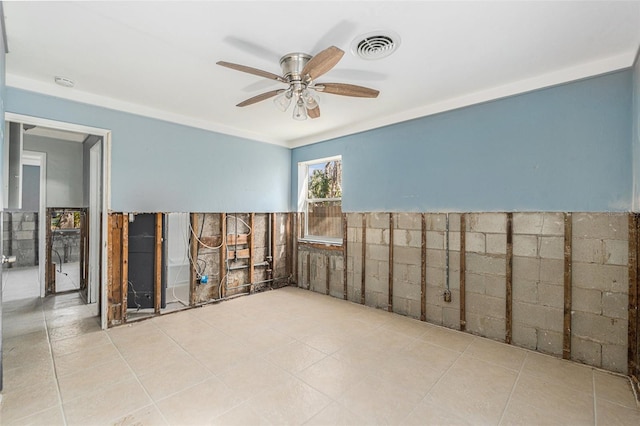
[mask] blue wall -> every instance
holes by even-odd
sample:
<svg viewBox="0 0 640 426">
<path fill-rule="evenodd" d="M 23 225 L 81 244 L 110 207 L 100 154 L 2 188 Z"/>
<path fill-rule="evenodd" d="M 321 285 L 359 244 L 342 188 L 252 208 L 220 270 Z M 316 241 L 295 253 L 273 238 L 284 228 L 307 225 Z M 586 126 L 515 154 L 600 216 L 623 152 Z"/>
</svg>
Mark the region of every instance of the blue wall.
<svg viewBox="0 0 640 426">
<path fill-rule="evenodd" d="M 629 211 L 632 203 L 631 93 L 632 75 L 630 69 L 397 124 L 296 149 L 292 152 L 292 209 L 297 203 L 297 162 L 336 155 L 343 155 L 343 211 Z"/>
<path fill-rule="evenodd" d="M 290 149 L 112 110 L 9 87 L 7 88 L 6 111 L 26 115 L 112 130 L 111 169 L 111 209 L 115 211 L 138 212 L 187 212 L 191 211 L 226 212 L 252 211 L 259 212 L 287 211 L 290 204 Z"/>
</svg>

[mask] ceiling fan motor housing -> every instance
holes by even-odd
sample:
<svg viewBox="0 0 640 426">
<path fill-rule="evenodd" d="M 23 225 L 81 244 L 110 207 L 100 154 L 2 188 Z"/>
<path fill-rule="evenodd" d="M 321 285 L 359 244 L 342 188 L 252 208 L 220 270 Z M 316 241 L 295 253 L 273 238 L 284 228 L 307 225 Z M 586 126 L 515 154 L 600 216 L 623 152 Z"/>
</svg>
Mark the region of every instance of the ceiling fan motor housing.
<svg viewBox="0 0 640 426">
<path fill-rule="evenodd" d="M 290 81 L 302 80 L 302 71 L 306 65 L 313 56 L 307 54 L 301 53 L 291 53 L 284 56 L 280 59 L 280 63 L 283 73 L 284 78 Z"/>
</svg>

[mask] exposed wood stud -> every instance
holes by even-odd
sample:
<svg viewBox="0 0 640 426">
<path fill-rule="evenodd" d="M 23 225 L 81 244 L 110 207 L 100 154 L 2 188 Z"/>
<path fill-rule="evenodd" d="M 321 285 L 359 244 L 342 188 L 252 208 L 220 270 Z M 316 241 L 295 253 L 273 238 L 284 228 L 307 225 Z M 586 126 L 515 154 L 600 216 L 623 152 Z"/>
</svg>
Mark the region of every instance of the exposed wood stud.
<svg viewBox="0 0 640 426">
<path fill-rule="evenodd" d="M 196 238 L 198 231 L 198 213 L 190 213 L 190 232 L 189 239 L 190 243 L 189 247 L 190 253 L 190 259 L 189 266 L 190 270 L 189 293 L 189 302 L 190 306 L 194 306 L 196 303 L 196 297 L 197 293 L 196 290 L 197 280 L 196 271 L 198 248 L 199 243 Z"/>
<path fill-rule="evenodd" d="M 311 254 L 309 251 L 307 254 L 307 262 L 306 267 L 307 271 L 307 288 L 308 290 L 312 290 L 311 277 Z"/>
<path fill-rule="evenodd" d="M 162 245 L 163 213 L 156 213 L 156 221 L 155 244 L 155 272 L 154 276 L 155 280 L 154 299 L 154 312 L 159 315 L 161 307 L 162 285 Z"/>
<path fill-rule="evenodd" d="M 276 250 L 277 246 L 276 244 L 277 238 L 277 228 L 276 224 L 277 220 L 277 213 L 273 213 L 271 216 L 271 236 L 272 234 L 271 242 L 272 264 L 272 277 L 270 278 L 275 278 L 277 274 L 276 275 L 277 254 Z M 275 283 L 272 281 L 271 286 Z"/>
<path fill-rule="evenodd" d="M 286 240 L 285 238 L 286 244 L 285 250 L 286 264 L 286 276 L 290 278 L 292 275 L 292 248 L 293 244 L 292 231 L 292 213 L 288 212 L 290 213 L 286 213 L 286 225 L 285 232 Z"/>
<path fill-rule="evenodd" d="M 362 212 L 362 251 L 361 274 L 361 299 L 360 303 L 364 305 L 366 300 L 365 301 L 366 281 L 366 274 L 365 276 L 366 268 L 366 214 Z"/>
<path fill-rule="evenodd" d="M 460 215 L 460 330 L 465 331 L 466 329 L 466 214 L 462 213 Z"/>
<path fill-rule="evenodd" d="M 292 248 L 292 266 L 293 268 L 292 275 L 294 283 L 298 284 L 299 277 L 298 276 L 298 260 L 299 255 L 298 250 L 299 226 L 300 213 L 294 213 L 293 216 L 294 223 L 292 229 L 293 229 Z"/>
<path fill-rule="evenodd" d="M 128 232 L 129 225 L 128 214 L 121 214 L 119 217 L 121 224 L 122 233 L 121 236 L 121 256 L 122 262 L 120 266 L 122 278 L 121 287 L 122 285 L 122 321 L 126 323 L 127 317 L 127 307 L 128 285 L 129 282 L 128 277 L 128 251 L 129 243 L 128 245 L 129 230 Z"/>
<path fill-rule="evenodd" d="M 226 277 L 227 263 L 227 243 L 226 239 L 227 231 L 227 213 L 220 213 L 220 230 L 221 234 L 222 244 L 220 248 L 220 272 L 219 276 L 220 280 L 218 283 L 219 289 L 219 293 L 223 298 L 226 297 L 226 286 L 225 282 L 228 277 Z M 195 305 L 195 296 L 193 302 Z"/>
<path fill-rule="evenodd" d="M 629 215 L 629 248 L 628 252 L 629 274 L 628 319 L 628 374 L 636 379 L 640 378 L 640 371 L 638 347 L 638 323 L 639 319 L 638 315 L 640 290 L 639 285 L 638 269 L 639 265 L 638 258 L 639 240 L 640 234 L 638 229 L 639 223 L 639 216 L 636 212 Z"/>
<path fill-rule="evenodd" d="M 114 236 L 113 229 L 114 215 L 110 214 L 107 217 L 107 265 L 107 278 L 108 296 L 107 305 L 108 303 L 107 317 L 108 325 L 116 325 L 120 319 L 119 312 L 115 308 L 120 302 L 117 296 L 121 288 L 114 280 L 114 273 L 113 266 L 116 261 L 113 248 L 114 246 Z M 50 229 L 50 224 L 47 220 L 47 229 Z"/>
<path fill-rule="evenodd" d="M 251 232 L 251 235 L 248 236 L 248 242 L 250 255 L 249 260 L 249 284 L 253 284 L 255 279 L 254 262 L 255 264 L 254 257 L 254 240 L 255 242 L 254 236 L 255 232 Z M 249 222 L 251 230 L 254 230 L 255 218 L 255 213 L 250 213 Z M 253 289 L 253 286 L 250 287 L 250 293 Z"/>
<path fill-rule="evenodd" d="M 507 213 L 506 234 L 506 311 L 505 315 L 506 321 L 505 327 L 506 331 L 505 336 L 505 343 L 512 344 L 512 314 L 513 300 L 512 301 L 513 286 L 513 213 Z"/>
<path fill-rule="evenodd" d="M 330 295 L 330 259 L 329 255 L 325 255 L 326 269 L 326 295 Z"/>
<path fill-rule="evenodd" d="M 347 214 L 343 212 L 342 217 L 343 246 L 342 244 L 343 252 L 343 299 L 346 300 L 348 299 L 348 245 L 348 239 Z"/>
<path fill-rule="evenodd" d="M 422 224 L 421 229 L 421 297 L 421 318 L 420 316 L 421 321 L 426 321 L 426 286 L 427 282 L 426 277 L 426 265 L 427 243 L 426 231 L 427 227 L 426 221 L 426 217 L 425 213 L 421 213 L 421 220 Z"/>
<path fill-rule="evenodd" d="M 55 293 L 55 270 L 53 266 L 53 261 L 51 256 L 53 243 L 51 222 L 52 210 L 51 208 L 48 208 L 46 214 L 46 248 L 45 253 L 46 265 L 45 272 L 46 294 L 51 294 Z"/>
<path fill-rule="evenodd" d="M 394 264 L 393 253 L 394 255 L 394 217 L 393 213 L 389 213 L 389 261 L 388 292 L 388 306 L 387 308 L 389 312 L 393 312 L 393 296 Z"/>
<path fill-rule="evenodd" d="M 572 213 L 564 213 L 564 310 L 563 359 L 571 359 L 571 320 L 572 298 Z"/>
</svg>

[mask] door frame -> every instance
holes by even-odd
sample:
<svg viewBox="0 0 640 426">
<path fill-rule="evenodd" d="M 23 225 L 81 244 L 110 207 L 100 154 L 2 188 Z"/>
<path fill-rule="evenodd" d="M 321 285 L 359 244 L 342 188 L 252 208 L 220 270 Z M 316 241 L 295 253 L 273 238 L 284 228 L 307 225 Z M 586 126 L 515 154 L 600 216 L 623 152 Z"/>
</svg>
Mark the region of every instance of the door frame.
<svg viewBox="0 0 640 426">
<path fill-rule="evenodd" d="M 101 196 L 102 200 L 101 235 L 101 246 L 100 263 L 101 267 L 100 294 L 100 306 L 101 328 L 106 330 L 107 326 L 107 224 L 108 213 L 111 207 L 111 130 L 93 127 L 19 114 L 9 112 L 5 112 L 5 121 L 9 121 L 67 131 L 90 134 L 102 137 L 102 158 L 102 186 L 103 190 Z"/>
<path fill-rule="evenodd" d="M 46 153 L 42 152 L 23 150 L 22 155 L 22 165 L 39 166 L 39 197 L 38 220 L 38 276 L 40 288 L 40 296 L 45 298 L 46 292 L 45 274 L 46 260 L 46 222 L 47 224 L 46 215 L 46 171 L 47 157 Z"/>
</svg>

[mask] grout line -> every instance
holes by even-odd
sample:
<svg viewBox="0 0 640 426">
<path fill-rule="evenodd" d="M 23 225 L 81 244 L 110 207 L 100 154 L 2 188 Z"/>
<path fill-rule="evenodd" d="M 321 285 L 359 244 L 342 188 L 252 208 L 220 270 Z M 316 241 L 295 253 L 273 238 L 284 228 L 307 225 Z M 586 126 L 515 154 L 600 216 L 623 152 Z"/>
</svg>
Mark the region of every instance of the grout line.
<svg viewBox="0 0 640 426">
<path fill-rule="evenodd" d="M 64 425 L 67 426 L 67 418 L 62 399 L 61 394 L 59 381 L 57 368 L 54 359 L 52 344 L 52 341 L 50 337 L 50 331 L 47 322 L 47 316 L 45 310 L 43 301 L 40 299 L 40 305 L 42 310 L 43 318 L 49 351 L 51 363 L 52 363 L 57 393 L 59 405 L 62 412 Z"/>
<path fill-rule="evenodd" d="M 528 353 L 525 353 L 525 357 L 518 371 L 518 373 L 513 385 L 510 393 L 506 403 L 499 421 L 498 420 L 498 425 L 501 425 L 503 421 L 512 398 L 516 388 L 518 384 L 527 359 L 529 355 Z"/>
</svg>

